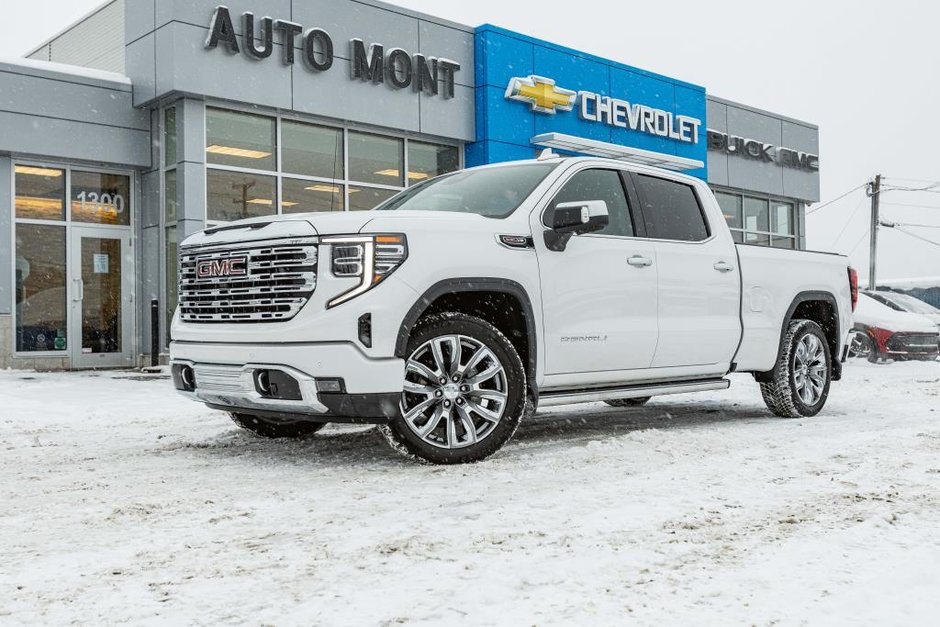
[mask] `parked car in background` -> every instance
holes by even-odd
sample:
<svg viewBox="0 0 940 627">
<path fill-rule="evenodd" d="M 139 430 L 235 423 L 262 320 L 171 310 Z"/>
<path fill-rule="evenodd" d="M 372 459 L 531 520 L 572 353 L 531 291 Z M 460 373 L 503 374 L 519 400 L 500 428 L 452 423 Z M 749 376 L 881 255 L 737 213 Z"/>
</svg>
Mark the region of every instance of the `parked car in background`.
<svg viewBox="0 0 940 627">
<path fill-rule="evenodd" d="M 940 309 L 937 308 L 911 295 L 888 291 L 866 291 L 865 293 L 879 302 L 897 311 L 902 311 L 921 315 L 929 319 L 940 328 Z"/>
<path fill-rule="evenodd" d="M 851 344 L 850 356 L 864 358 L 874 363 L 887 359 L 898 360 L 935 360 L 938 356 L 938 343 L 940 343 L 940 333 L 934 322 L 922 315 L 899 310 L 888 306 L 868 293 L 860 293 L 857 308 L 854 316 L 856 332 Z"/>
</svg>

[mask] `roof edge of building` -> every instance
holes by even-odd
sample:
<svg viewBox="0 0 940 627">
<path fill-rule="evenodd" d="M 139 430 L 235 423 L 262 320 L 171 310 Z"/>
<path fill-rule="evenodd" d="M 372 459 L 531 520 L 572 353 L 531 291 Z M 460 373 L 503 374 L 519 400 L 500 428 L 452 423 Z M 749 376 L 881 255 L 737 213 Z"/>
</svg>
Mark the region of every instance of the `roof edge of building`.
<svg viewBox="0 0 940 627">
<path fill-rule="evenodd" d="M 132 85 L 132 80 L 123 74 L 81 66 L 32 59 L 13 57 L 0 57 L 0 72 L 25 73 L 53 78 L 65 78 L 73 81 L 77 80 L 91 84 L 96 83 L 100 84 L 104 83 L 113 86 L 119 85 L 129 89 Z"/>
<path fill-rule="evenodd" d="M 813 123 L 801 120 L 777 113 L 728 99 L 723 98 L 710 94 L 706 94 L 706 99 L 721 104 L 732 106 L 759 114 L 782 120 L 803 126 L 810 129 L 819 131 L 819 126 Z"/>
</svg>

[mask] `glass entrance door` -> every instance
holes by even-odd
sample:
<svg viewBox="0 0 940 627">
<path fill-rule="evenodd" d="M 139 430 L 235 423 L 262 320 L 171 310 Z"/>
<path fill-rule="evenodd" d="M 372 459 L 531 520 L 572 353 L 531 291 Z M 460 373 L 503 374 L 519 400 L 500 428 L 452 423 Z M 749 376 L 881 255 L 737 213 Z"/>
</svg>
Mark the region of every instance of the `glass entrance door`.
<svg viewBox="0 0 940 627">
<path fill-rule="evenodd" d="M 133 329 L 134 325 L 133 286 L 134 271 L 130 232 L 106 228 L 72 227 L 69 294 L 72 313 L 71 348 L 72 365 L 76 368 L 125 367 L 133 365 Z"/>
</svg>

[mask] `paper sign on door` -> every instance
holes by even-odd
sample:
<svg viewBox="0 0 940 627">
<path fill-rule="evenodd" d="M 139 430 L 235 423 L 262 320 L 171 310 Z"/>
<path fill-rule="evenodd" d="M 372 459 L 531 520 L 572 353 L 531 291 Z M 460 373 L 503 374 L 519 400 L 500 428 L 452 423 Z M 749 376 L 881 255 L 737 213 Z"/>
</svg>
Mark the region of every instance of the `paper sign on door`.
<svg viewBox="0 0 940 627">
<path fill-rule="evenodd" d="M 109 256 L 106 254 L 94 254 L 93 263 L 94 273 L 99 274 L 107 274 L 109 271 Z"/>
</svg>

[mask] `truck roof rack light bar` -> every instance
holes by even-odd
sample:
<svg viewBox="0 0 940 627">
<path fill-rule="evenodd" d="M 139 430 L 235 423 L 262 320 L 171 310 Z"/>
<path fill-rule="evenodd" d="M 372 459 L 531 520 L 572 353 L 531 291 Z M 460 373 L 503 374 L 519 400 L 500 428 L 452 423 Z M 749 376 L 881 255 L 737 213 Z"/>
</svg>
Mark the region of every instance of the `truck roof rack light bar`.
<svg viewBox="0 0 940 627">
<path fill-rule="evenodd" d="M 616 159 L 666 169 L 679 171 L 697 169 L 705 166 L 702 161 L 595 140 L 588 139 L 560 133 L 551 132 L 537 135 L 531 138 L 531 144 L 594 156 Z"/>
</svg>

